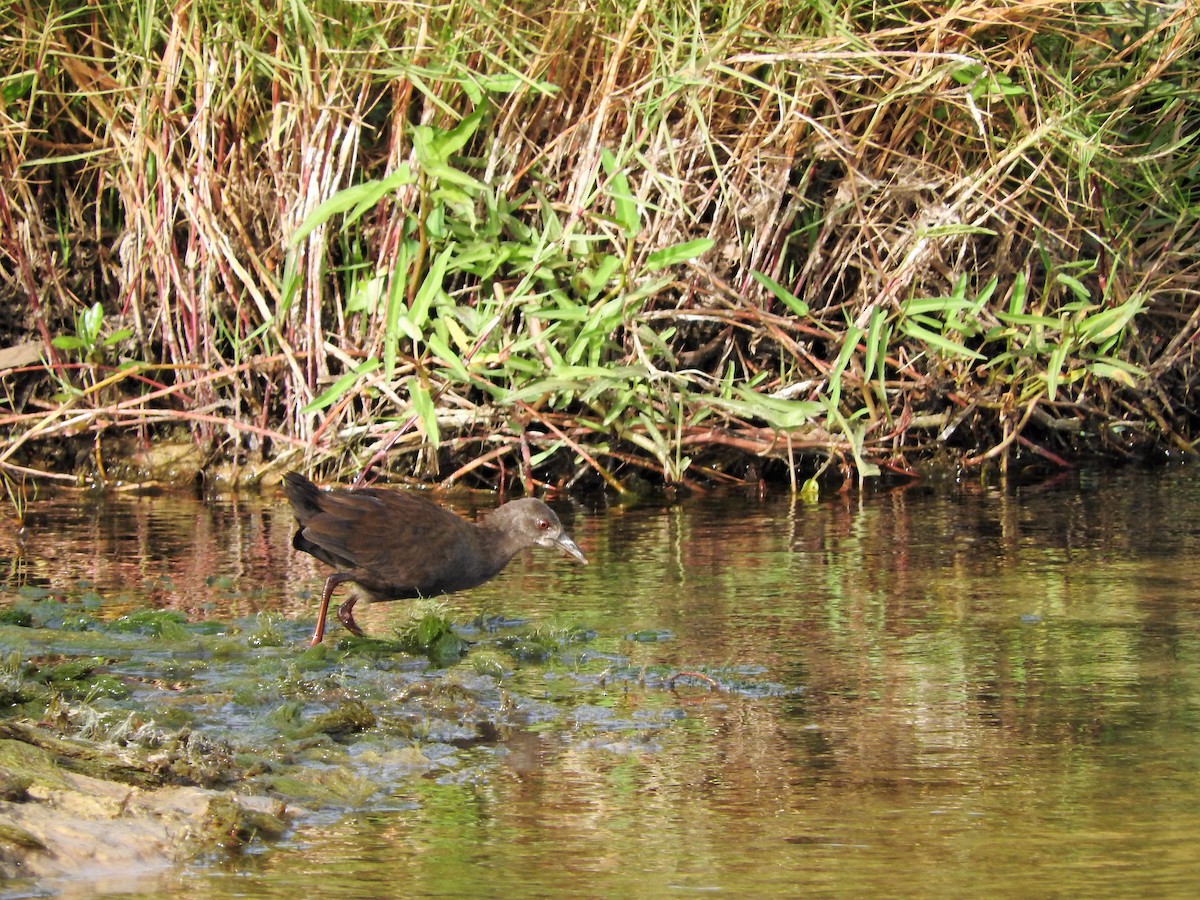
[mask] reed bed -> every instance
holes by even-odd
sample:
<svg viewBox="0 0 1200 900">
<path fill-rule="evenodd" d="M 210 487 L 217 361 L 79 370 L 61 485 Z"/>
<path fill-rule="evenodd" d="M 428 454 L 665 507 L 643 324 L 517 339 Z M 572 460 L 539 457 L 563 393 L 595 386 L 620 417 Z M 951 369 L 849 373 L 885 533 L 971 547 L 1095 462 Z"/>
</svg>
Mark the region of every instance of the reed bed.
<svg viewBox="0 0 1200 900">
<path fill-rule="evenodd" d="M 443 484 L 629 490 L 642 483 L 695 487 L 768 478 L 800 487 L 826 471 L 848 481 L 916 471 L 932 459 L 962 470 L 1071 465 L 1084 456 L 1142 460 L 1193 452 L 1195 413 L 1200 126 L 1197 6 L 1187 3 L 962 2 L 525 2 L 153 2 L 16 2 L 0 10 L 0 370 L 4 370 L 0 466 L 9 477 L 84 477 L 99 483 L 131 448 L 182 439 L 197 448 L 199 474 L 222 462 L 257 480 L 297 465 L 345 478 L 383 473 Z"/>
</svg>

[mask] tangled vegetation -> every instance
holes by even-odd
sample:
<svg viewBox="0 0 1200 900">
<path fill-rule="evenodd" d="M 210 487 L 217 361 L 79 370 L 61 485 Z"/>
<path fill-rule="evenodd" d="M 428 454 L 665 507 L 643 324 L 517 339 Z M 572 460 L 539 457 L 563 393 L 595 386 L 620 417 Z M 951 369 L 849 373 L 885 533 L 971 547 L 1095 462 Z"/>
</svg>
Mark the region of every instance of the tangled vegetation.
<svg viewBox="0 0 1200 900">
<path fill-rule="evenodd" d="M 430 481 L 626 489 L 637 480 L 688 485 L 770 478 L 798 483 L 832 463 L 861 478 L 939 458 L 961 467 L 1189 452 L 1200 420 L 1193 408 L 1200 204 L 1197 6 L 1184 2 L 737 2 L 445 3 L 314 1 L 282 4 L 22 1 L 0 11 L 0 331 L 4 385 L 0 465 L 9 476 L 104 473 L 130 447 L 183 436 L 202 451 L 198 470 L 227 459 L 256 479 L 296 465 L 322 465 L 330 475 L 381 469 Z"/>
</svg>

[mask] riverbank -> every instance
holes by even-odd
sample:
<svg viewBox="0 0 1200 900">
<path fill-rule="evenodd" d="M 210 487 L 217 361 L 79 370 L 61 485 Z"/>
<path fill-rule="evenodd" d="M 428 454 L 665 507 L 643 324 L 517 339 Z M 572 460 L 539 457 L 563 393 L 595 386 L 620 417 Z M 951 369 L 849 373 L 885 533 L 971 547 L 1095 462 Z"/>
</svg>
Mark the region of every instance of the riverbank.
<svg viewBox="0 0 1200 900">
<path fill-rule="evenodd" d="M 963 472 L 1066 468 L 1084 458 L 1143 461 L 1190 453 L 1200 433 L 1193 396 L 1197 310 L 1193 76 L 1200 54 L 1195 4 L 1085 5 L 1023 0 L 1006 4 L 752 5 L 737 16 L 698 14 L 692 4 L 551 4 L 535 17 L 522 8 L 480 15 L 473 5 L 341 4 L 339 16 L 282 18 L 253 4 L 194 2 L 180 8 L 52 2 L 38 15 L 14 8 L 0 158 L 0 362 L 5 390 L 0 418 L 0 469 L 8 479 L 119 481 L 124 448 L 193 442 L 199 478 L 223 482 L 264 467 L 316 469 L 328 481 L 370 476 L 507 490 L 639 492 L 643 482 L 676 490 L 765 481 L 814 490 L 885 476 L 911 477 L 933 458 Z"/>
</svg>

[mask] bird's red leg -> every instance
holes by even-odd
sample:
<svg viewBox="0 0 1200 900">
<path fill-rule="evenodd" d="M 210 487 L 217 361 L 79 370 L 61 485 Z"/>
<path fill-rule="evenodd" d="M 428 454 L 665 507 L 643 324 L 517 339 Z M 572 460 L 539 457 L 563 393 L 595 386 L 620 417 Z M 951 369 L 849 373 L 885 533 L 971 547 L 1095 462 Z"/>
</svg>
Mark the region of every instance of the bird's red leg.
<svg viewBox="0 0 1200 900">
<path fill-rule="evenodd" d="M 357 595 L 353 595 L 339 607 L 337 615 L 339 621 L 349 632 L 358 637 L 365 637 L 364 633 L 354 620 L 352 611 L 354 606 L 358 599 Z"/>
<path fill-rule="evenodd" d="M 309 646 L 315 646 L 322 641 L 325 628 L 328 607 L 332 593 L 338 585 L 349 579 L 343 573 L 333 573 L 327 578 L 323 592 L 316 626 Z"/>
</svg>

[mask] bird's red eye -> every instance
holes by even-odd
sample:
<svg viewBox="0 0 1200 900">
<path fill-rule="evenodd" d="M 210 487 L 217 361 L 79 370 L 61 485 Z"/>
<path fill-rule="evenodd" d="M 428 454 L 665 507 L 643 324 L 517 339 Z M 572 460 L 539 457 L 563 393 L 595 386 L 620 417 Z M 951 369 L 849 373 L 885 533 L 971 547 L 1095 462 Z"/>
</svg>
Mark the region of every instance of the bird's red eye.
<svg viewBox="0 0 1200 900">
<path fill-rule="evenodd" d="M 537 519 L 537 526 L 541 531 L 545 531 L 550 528 L 550 524 L 547 520 L 543 519 Z"/>
</svg>

